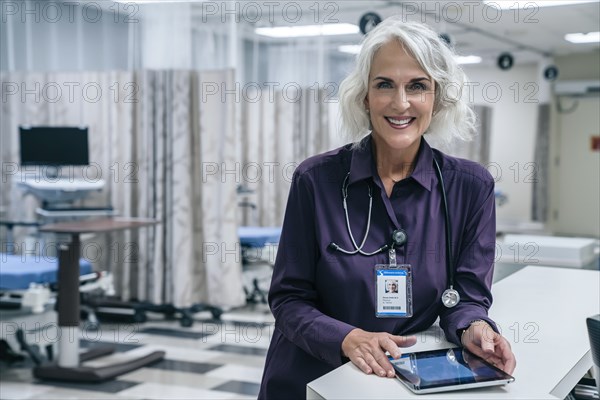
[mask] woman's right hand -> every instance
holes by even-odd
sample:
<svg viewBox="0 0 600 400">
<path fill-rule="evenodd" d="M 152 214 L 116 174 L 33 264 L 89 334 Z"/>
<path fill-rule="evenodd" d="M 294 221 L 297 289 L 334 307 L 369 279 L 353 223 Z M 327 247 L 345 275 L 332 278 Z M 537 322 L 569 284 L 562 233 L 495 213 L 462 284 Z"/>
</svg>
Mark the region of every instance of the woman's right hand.
<svg viewBox="0 0 600 400">
<path fill-rule="evenodd" d="M 359 369 L 368 374 L 374 373 L 380 376 L 395 377 L 394 369 L 385 353 L 386 350 L 395 360 L 400 357 L 401 353 L 398 347 L 409 347 L 416 343 L 416 336 L 399 336 L 381 332 L 375 333 L 356 328 L 349 333 L 344 339 L 342 343 L 342 349 L 343 355 L 349 358 Z"/>
</svg>

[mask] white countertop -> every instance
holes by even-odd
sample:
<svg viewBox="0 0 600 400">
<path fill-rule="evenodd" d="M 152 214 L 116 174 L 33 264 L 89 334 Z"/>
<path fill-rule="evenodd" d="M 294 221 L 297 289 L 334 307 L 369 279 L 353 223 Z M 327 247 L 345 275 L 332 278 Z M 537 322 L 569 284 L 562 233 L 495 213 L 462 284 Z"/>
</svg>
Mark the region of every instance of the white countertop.
<svg viewBox="0 0 600 400">
<path fill-rule="evenodd" d="M 595 271 L 529 266 L 493 285 L 494 304 L 490 310 L 490 317 L 496 321 L 504 336 L 509 340 L 517 360 L 517 367 L 513 374 L 515 382 L 505 386 L 427 395 L 414 395 L 397 380 L 364 374 L 350 362 L 307 384 L 307 399 L 347 399 L 351 398 L 378 399 L 430 398 L 435 399 L 506 399 L 510 398 L 545 399 L 564 398 L 592 365 L 585 318 L 600 313 L 600 271 Z M 418 342 L 410 351 L 420 351 L 453 346 L 444 340 L 443 332 L 435 327 L 417 336 Z"/>
</svg>

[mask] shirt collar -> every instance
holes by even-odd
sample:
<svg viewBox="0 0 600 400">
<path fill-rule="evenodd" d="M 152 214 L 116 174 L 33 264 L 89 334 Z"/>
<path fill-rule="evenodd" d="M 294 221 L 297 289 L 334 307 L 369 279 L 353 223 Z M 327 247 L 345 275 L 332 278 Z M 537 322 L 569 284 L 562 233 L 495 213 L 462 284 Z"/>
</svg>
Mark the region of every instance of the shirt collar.
<svg viewBox="0 0 600 400">
<path fill-rule="evenodd" d="M 433 151 L 425 139 L 421 137 L 421 143 L 416 160 L 416 165 L 411 175 L 411 177 L 429 191 L 431 191 L 435 182 L 434 180 L 436 176 L 433 161 Z"/>
<path fill-rule="evenodd" d="M 352 157 L 350 167 L 348 184 L 352 184 L 358 181 L 373 177 L 373 172 L 372 170 L 374 162 L 372 154 L 372 140 L 371 135 L 368 135 L 359 142 L 358 146 L 352 152 Z"/>
<path fill-rule="evenodd" d="M 372 137 L 369 135 L 360 141 L 359 146 L 353 150 L 350 167 L 348 184 L 352 184 L 358 181 L 374 177 L 377 173 L 375 162 L 372 152 Z M 416 159 L 416 165 L 410 177 L 430 192 L 434 184 L 435 171 L 433 164 L 433 151 L 425 139 L 421 138 L 421 142 Z"/>
</svg>

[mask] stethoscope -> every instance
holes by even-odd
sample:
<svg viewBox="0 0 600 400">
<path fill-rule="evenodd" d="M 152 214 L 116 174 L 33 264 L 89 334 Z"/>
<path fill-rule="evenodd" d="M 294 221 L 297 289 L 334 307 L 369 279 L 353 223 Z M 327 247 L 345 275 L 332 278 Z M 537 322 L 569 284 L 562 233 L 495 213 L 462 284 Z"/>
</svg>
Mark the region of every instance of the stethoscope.
<svg viewBox="0 0 600 400">
<path fill-rule="evenodd" d="M 366 232 L 359 247 L 357 244 L 351 229 L 347 203 L 349 179 L 349 172 L 345 178 L 342 185 L 343 206 L 345 215 L 346 225 L 354 250 L 345 250 L 335 243 L 331 242 L 328 247 L 334 251 L 338 251 L 345 254 L 352 255 L 359 253 L 365 256 L 371 256 L 382 252 L 388 250 L 403 246 L 407 241 L 407 234 L 405 230 L 401 229 L 397 229 L 392 232 L 390 244 L 385 244 L 372 252 L 367 252 L 363 250 L 365 244 L 370 231 L 373 199 L 371 185 L 368 185 L 369 207 Z M 453 289 L 454 281 L 454 273 L 453 260 L 451 252 L 451 238 L 450 219 L 448 209 L 446 193 L 440 167 L 435 157 L 433 160 L 436 168 L 436 172 L 439 182 L 443 201 L 445 222 L 446 240 L 446 264 L 448 279 L 448 285 L 441 297 L 442 303 L 448 308 L 456 307 L 460 300 L 460 296 L 457 290 Z M 395 258 L 395 252 L 389 252 L 394 255 Z"/>
</svg>

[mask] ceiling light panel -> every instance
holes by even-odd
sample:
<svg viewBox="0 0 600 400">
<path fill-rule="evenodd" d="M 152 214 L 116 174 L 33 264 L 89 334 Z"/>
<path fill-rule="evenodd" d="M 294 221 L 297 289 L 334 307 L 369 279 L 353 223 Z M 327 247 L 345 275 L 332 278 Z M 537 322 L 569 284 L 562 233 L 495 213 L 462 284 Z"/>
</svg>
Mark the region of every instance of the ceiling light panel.
<svg viewBox="0 0 600 400">
<path fill-rule="evenodd" d="M 591 32 L 587 33 L 571 33 L 565 35 L 565 40 L 570 41 L 568 42 L 579 44 L 592 43 L 596 43 L 596 44 L 600 43 L 600 32 Z"/>
<path fill-rule="evenodd" d="M 295 26 L 265 27 L 255 29 L 255 32 L 259 35 L 277 38 L 286 38 L 303 37 L 339 35 L 355 34 L 359 33 L 359 28 L 357 25 L 346 23 L 338 23 L 334 24 L 311 25 Z"/>
</svg>

